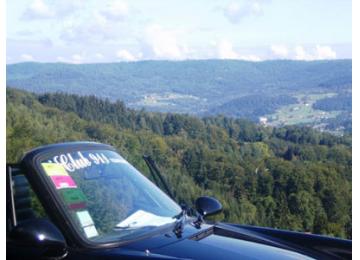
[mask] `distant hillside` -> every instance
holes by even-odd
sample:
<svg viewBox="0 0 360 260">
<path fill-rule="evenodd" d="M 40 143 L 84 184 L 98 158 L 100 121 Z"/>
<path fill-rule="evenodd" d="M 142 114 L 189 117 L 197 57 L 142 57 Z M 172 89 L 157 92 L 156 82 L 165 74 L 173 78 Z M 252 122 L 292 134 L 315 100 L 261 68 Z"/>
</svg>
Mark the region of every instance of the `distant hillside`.
<svg viewBox="0 0 360 260">
<path fill-rule="evenodd" d="M 281 107 L 298 101 L 296 96 L 318 93 L 325 93 L 340 94 L 344 92 L 351 92 L 352 78 L 352 60 L 312 61 L 296 61 L 284 60 L 257 62 L 253 62 L 233 60 L 199 60 L 197 61 L 151 61 L 129 62 L 102 64 L 83 64 L 79 65 L 59 63 L 21 63 L 7 66 L 7 83 L 8 87 L 14 87 L 38 93 L 51 92 L 63 92 L 81 95 L 94 95 L 114 101 L 118 99 L 125 102 L 127 106 L 134 108 L 144 108 L 150 111 L 175 112 L 203 115 L 222 113 L 228 115 L 244 117 L 256 120 L 261 116 L 274 113 Z M 278 99 L 279 94 L 295 98 L 289 103 L 279 104 Z M 254 111 L 247 106 L 251 103 L 259 107 Z M 333 114 L 328 117 L 334 117 L 338 114 Z"/>
<path fill-rule="evenodd" d="M 218 107 L 216 107 L 210 110 L 210 114 L 223 114 L 229 116 L 242 118 L 246 118 L 255 120 L 259 117 L 273 112 L 277 109 L 283 106 L 297 103 L 297 99 L 293 97 L 286 95 L 281 95 L 270 97 L 263 95 L 252 95 L 235 99 L 228 102 Z"/>
</svg>

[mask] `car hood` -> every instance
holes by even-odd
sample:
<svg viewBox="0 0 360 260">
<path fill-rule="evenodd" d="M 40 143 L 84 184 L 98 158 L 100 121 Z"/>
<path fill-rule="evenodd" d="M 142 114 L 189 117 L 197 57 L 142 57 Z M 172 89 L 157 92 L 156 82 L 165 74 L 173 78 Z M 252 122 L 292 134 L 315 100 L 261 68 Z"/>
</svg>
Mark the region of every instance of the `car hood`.
<svg viewBox="0 0 360 260">
<path fill-rule="evenodd" d="M 299 253 L 284 249 L 255 242 L 248 241 L 241 239 L 229 237 L 221 235 L 212 234 L 199 240 L 189 239 L 185 239 L 179 242 L 159 248 L 152 249 L 151 252 L 162 255 L 166 255 L 179 258 L 192 259 L 268 259 L 313 259 Z"/>
<path fill-rule="evenodd" d="M 261 237 L 250 231 L 236 227 L 224 224 L 211 225 L 203 224 L 201 228 L 197 228 L 190 224 L 186 224 L 181 237 L 177 237 L 172 231 L 141 240 L 106 252 L 107 256 L 112 255 L 115 257 L 134 255 L 140 259 L 235 259 L 314 259 L 300 250 L 295 250 L 292 248 L 272 240 Z"/>
</svg>

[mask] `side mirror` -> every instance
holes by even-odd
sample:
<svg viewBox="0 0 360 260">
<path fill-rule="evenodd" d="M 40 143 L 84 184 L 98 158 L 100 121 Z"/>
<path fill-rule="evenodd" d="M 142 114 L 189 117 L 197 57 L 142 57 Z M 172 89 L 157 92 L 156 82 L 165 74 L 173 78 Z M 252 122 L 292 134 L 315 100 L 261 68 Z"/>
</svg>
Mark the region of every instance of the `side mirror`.
<svg viewBox="0 0 360 260">
<path fill-rule="evenodd" d="M 61 259 L 67 255 L 66 244 L 65 240 L 62 234 L 54 224 L 47 220 L 43 219 L 34 219 L 21 222 L 10 231 L 9 237 L 11 241 L 15 247 L 20 249 L 19 247 L 31 249 L 31 253 L 36 255 L 30 257 L 43 258 L 52 258 Z"/>
<path fill-rule="evenodd" d="M 199 197 L 195 202 L 195 205 L 196 209 L 201 216 L 204 217 L 212 215 L 214 215 L 221 212 L 222 210 L 222 204 L 216 199 L 212 197 L 204 196 L 203 197 Z"/>
</svg>

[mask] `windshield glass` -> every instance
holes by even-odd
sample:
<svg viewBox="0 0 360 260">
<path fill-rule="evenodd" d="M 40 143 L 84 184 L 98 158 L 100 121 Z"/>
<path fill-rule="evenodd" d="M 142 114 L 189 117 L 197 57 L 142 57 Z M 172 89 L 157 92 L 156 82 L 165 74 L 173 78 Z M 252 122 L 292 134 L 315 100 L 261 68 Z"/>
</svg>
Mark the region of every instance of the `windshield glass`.
<svg viewBox="0 0 360 260">
<path fill-rule="evenodd" d="M 85 150 L 53 155 L 41 160 L 40 164 L 50 182 L 60 197 L 70 217 L 71 221 L 84 237 L 93 241 L 106 242 L 134 239 L 161 226 L 173 224 L 177 219 L 173 218 L 181 212 L 181 208 L 164 193 L 138 171 L 116 152 L 108 150 Z"/>
</svg>

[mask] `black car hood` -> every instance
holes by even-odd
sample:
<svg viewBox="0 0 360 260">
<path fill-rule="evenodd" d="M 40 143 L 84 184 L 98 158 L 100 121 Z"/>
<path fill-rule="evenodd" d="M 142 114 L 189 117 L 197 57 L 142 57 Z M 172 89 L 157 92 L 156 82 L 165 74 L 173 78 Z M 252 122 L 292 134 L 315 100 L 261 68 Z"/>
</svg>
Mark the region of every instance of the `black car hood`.
<svg viewBox="0 0 360 260">
<path fill-rule="evenodd" d="M 185 239 L 177 243 L 162 247 L 153 249 L 151 252 L 162 255 L 167 255 L 180 258 L 191 259 L 266 259 L 313 259 L 299 253 L 279 248 L 258 243 L 230 237 L 213 234 L 199 240 Z"/>
<path fill-rule="evenodd" d="M 224 224 L 212 225 L 203 224 L 199 230 L 192 225 L 188 223 L 184 228 L 182 236 L 178 237 L 172 232 L 161 234 L 120 247 L 111 250 L 107 250 L 106 256 L 111 258 L 122 257 L 127 258 L 132 254 L 136 254 L 138 259 L 220 259 L 314 259 L 307 255 L 303 254 L 301 250 L 297 250 L 267 238 L 263 238 L 250 231 L 243 230 L 240 228 Z"/>
<path fill-rule="evenodd" d="M 71 254 L 73 259 L 351 259 L 352 244 L 351 240 L 345 240 L 321 236 L 275 229 L 241 225 L 220 223 L 213 225 L 204 224 L 197 228 L 189 222 L 184 227 L 181 237 L 175 235 L 171 230 L 159 233 L 151 237 L 132 242 L 128 244 L 113 248 L 88 250 Z"/>
</svg>

